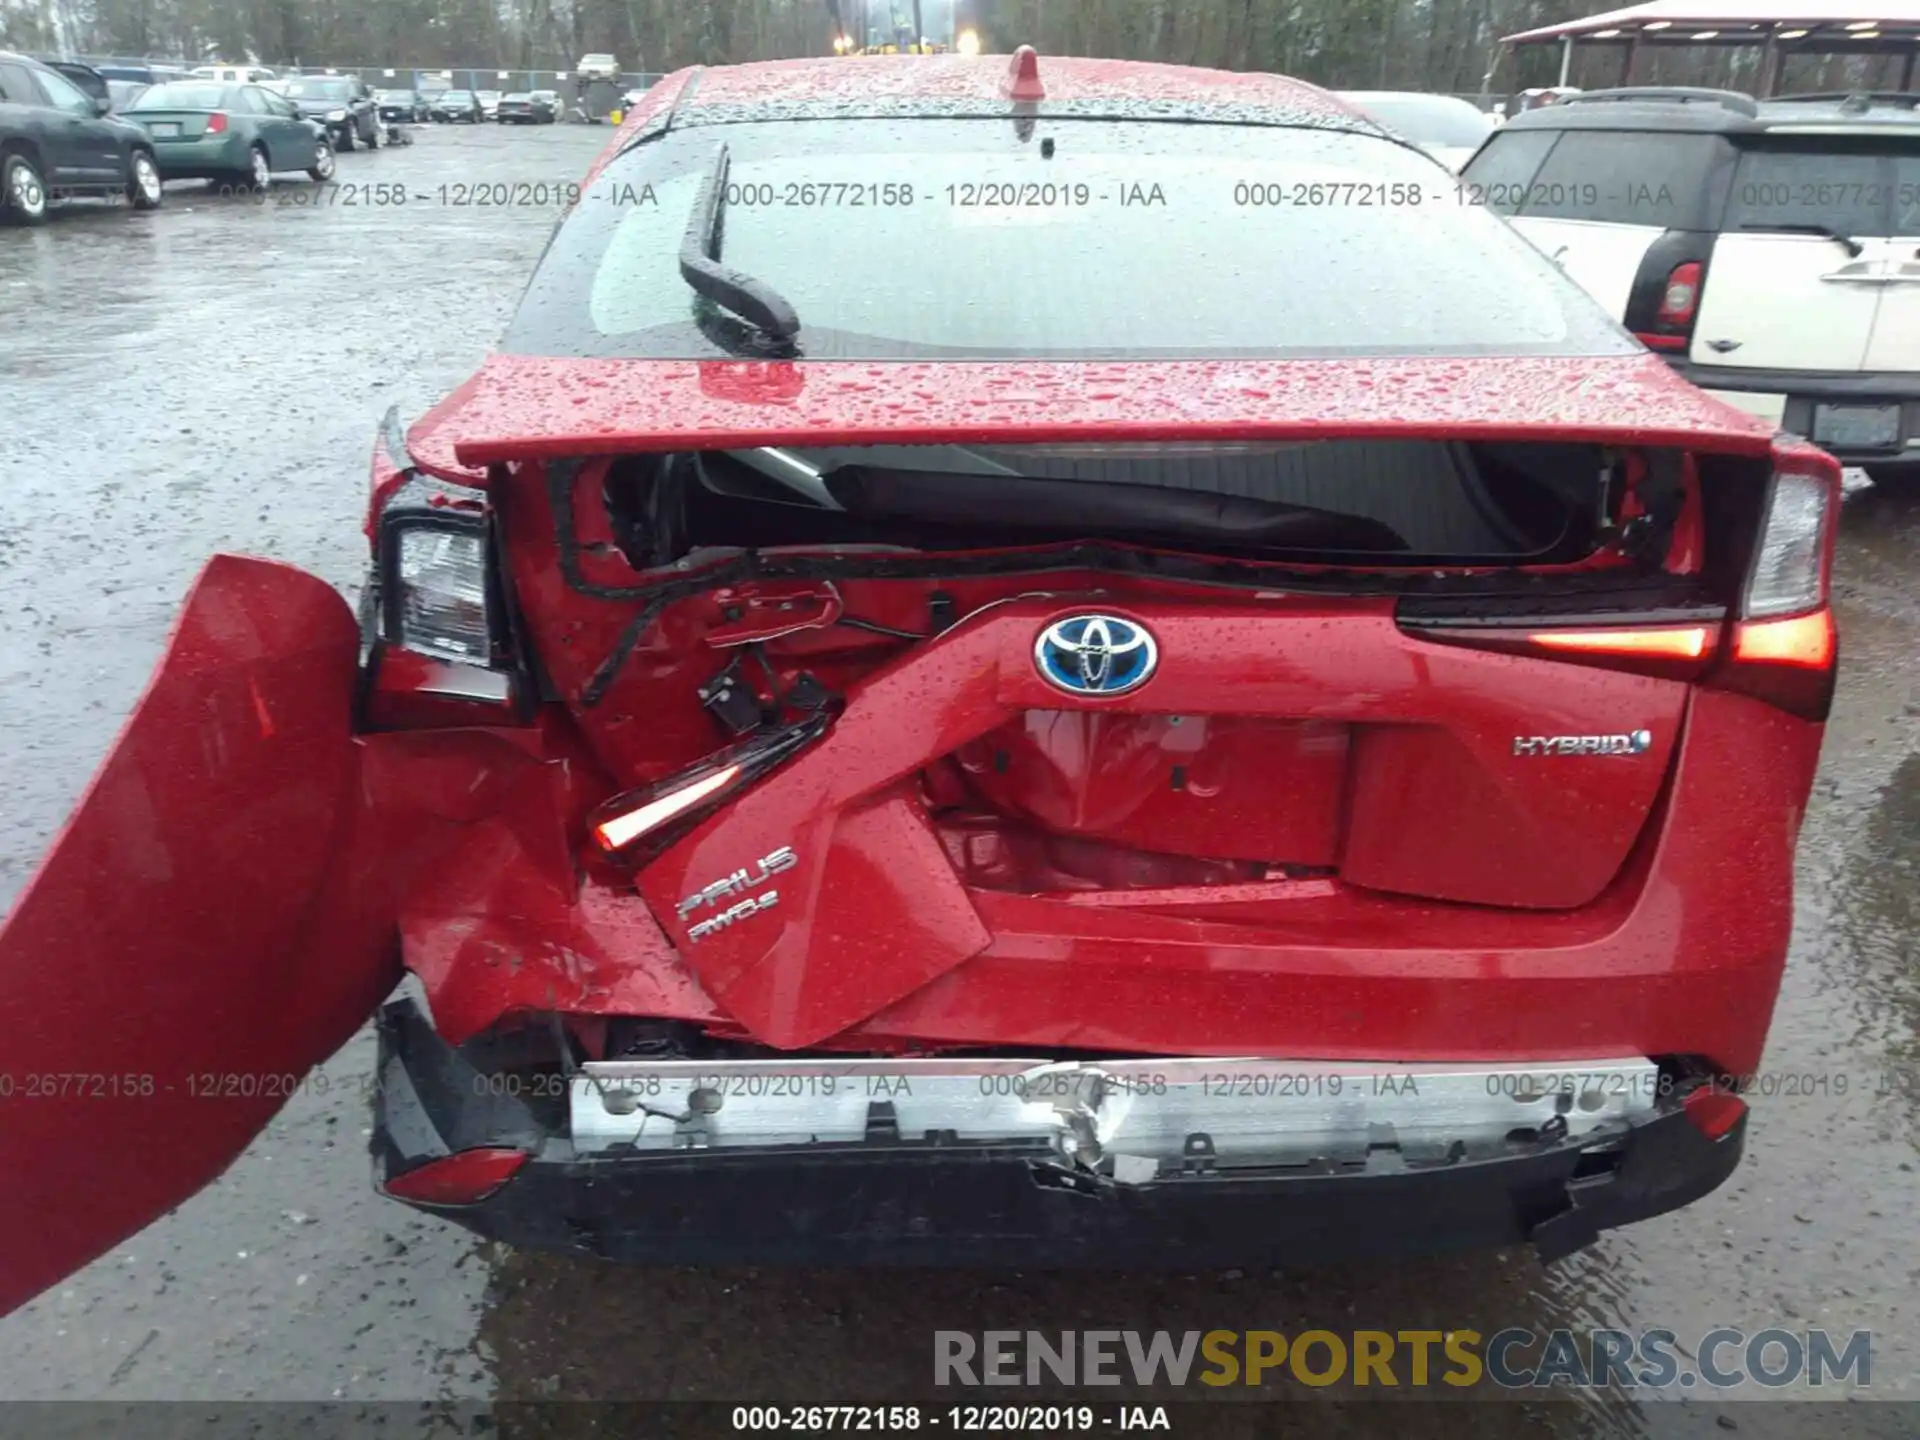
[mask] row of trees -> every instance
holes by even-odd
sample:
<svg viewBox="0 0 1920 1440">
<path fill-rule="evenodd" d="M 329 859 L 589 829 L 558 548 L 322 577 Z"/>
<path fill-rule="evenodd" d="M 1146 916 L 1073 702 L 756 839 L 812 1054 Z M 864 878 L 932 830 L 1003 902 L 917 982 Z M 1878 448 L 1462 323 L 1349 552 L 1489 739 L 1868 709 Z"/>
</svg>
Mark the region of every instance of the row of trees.
<svg viewBox="0 0 1920 1440">
<path fill-rule="evenodd" d="M 975 27 L 991 52 L 1033 42 L 1043 54 L 1092 54 L 1289 73 L 1335 86 L 1473 92 L 1480 90 L 1500 36 L 1611 7 L 1608 0 L 919 0 L 810 0 L 0 0 L 0 48 L 181 58 L 255 58 L 262 63 L 567 68 L 584 52 L 611 51 L 628 70 L 668 70 L 690 63 L 722 63 L 831 53 L 835 31 L 857 19 L 875 27 L 921 22 L 932 35 Z M 1702 49 L 1643 52 L 1639 81 L 1749 86 L 1756 63 L 1755 51 Z M 1791 62 L 1784 80 L 1793 87 L 1891 82 L 1885 65 L 1808 58 Z M 1536 47 L 1502 66 L 1492 88 L 1503 91 L 1555 82 L 1559 57 Z M 1619 55 L 1602 49 L 1579 58 L 1572 81 L 1590 86 L 1617 83 Z"/>
</svg>

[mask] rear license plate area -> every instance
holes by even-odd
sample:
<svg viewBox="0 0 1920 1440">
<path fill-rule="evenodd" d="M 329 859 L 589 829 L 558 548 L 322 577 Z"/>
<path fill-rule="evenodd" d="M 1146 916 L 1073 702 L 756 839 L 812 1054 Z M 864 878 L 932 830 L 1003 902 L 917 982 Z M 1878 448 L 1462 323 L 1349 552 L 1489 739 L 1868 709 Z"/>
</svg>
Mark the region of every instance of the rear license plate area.
<svg viewBox="0 0 1920 1440">
<path fill-rule="evenodd" d="M 151 133 L 157 138 L 177 138 L 180 133 L 180 127 L 178 123 L 168 122 L 157 122 L 151 125 Z"/>
<path fill-rule="evenodd" d="M 1818 444 L 1855 449 L 1893 449 L 1899 445 L 1901 408 L 1898 404 L 1867 406 L 1815 404 L 1812 439 Z"/>
</svg>

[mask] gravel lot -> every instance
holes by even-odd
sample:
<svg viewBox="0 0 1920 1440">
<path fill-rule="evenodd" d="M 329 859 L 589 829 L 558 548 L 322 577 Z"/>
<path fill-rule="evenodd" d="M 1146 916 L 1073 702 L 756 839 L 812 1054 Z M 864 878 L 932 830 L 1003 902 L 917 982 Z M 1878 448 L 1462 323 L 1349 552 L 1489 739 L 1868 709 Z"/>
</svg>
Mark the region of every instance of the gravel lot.
<svg viewBox="0 0 1920 1440">
<path fill-rule="evenodd" d="M 626 1270 L 487 1247 L 370 1192 L 361 1108 L 341 1095 L 302 1095 L 209 1191 L 0 1324 L 0 1397 L 47 1399 L 511 1400 L 545 1398 L 872 1401 L 930 1395 L 935 1328 L 1472 1328 L 1657 1325 L 1694 1336 L 1716 1325 L 1872 1329 L 1875 1395 L 1920 1401 L 1920 1284 L 1916 1284 L 1916 1033 L 1920 1031 L 1920 504 L 1861 486 L 1848 495 L 1837 577 L 1844 642 L 1843 680 L 1801 853 L 1796 943 L 1766 1065 L 1772 1073 L 1846 1075 L 1847 1095 L 1759 1099 L 1746 1162 L 1726 1188 L 1691 1209 L 1644 1224 L 1550 1271 L 1522 1253 L 1278 1275 L 926 1275 Z M 355 588 L 368 448 L 389 403 L 414 416 L 466 376 L 501 330 L 557 213 L 552 207 L 443 204 L 441 184 L 575 181 L 609 132 L 602 127 L 424 129 L 413 147 L 342 156 L 337 183 L 401 182 L 409 204 L 346 203 L 351 193 L 282 183 L 262 205 L 178 183 L 152 216 L 73 206 L 39 232 L 0 231 L 0 357 L 6 438 L 0 457 L 0 907 L 12 899 L 140 690 L 189 579 L 215 549 L 273 555 Z M 1794 1408 L 1719 1398 L 1680 1406 L 1608 1398 L 1559 1406 L 1473 1406 L 1482 1433 L 1804 1433 Z M 1825 1434 L 1914 1434 L 1913 1409 L 1852 1405 L 1823 1414 Z M 372 1042 L 362 1034 L 327 1067 L 342 1078 L 368 1068 Z M 1403 1431 L 1392 1405 L 1362 1410 L 1354 1433 Z"/>
</svg>

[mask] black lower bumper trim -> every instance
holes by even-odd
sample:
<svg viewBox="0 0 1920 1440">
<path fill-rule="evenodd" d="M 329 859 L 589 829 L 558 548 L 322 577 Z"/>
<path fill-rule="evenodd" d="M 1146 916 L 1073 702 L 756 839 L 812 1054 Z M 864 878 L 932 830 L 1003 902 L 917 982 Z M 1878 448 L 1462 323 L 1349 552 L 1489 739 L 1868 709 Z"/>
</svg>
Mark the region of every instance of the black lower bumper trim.
<svg viewBox="0 0 1920 1440">
<path fill-rule="evenodd" d="M 480 1203 L 432 1210 L 485 1236 L 522 1246 L 640 1263 L 1076 1267 L 1151 1269 L 1288 1266 L 1532 1243 L 1549 1262 L 1589 1244 L 1601 1232 L 1685 1205 L 1722 1184 L 1740 1159 L 1745 1121 L 1717 1140 L 1706 1137 L 1674 1106 L 1629 1126 L 1604 1150 L 1590 1140 L 1515 1142 L 1486 1157 L 1413 1164 L 1394 1147 L 1373 1147 L 1362 1162 L 1326 1166 L 1198 1171 L 1125 1186 L 1072 1169 L 1043 1144 L 913 1140 L 581 1157 L 562 1135 L 532 1141 L 523 1116 L 494 1106 L 489 1122 L 476 1124 L 462 1066 L 408 1001 L 381 1012 L 382 1074 L 373 1147 L 383 1181 L 456 1148 L 507 1143 L 535 1152 L 513 1180 Z"/>
</svg>

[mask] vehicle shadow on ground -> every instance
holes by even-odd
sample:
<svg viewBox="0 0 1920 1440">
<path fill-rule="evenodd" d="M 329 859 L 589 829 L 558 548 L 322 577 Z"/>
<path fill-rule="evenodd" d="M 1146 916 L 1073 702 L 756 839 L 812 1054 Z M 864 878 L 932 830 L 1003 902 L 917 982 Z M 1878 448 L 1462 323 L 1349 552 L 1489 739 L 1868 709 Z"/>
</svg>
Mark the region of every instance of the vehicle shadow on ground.
<svg viewBox="0 0 1920 1440">
<path fill-rule="evenodd" d="M 1260 1385 L 1202 1386 L 1198 1356 L 1187 1385 L 954 1389 L 934 1384 L 935 1331 L 1039 1330 L 1055 1341 L 1063 1330 L 1276 1330 L 1289 1337 L 1319 1328 L 1347 1338 L 1362 1329 L 1494 1332 L 1516 1324 L 1541 1330 L 1572 1323 L 1555 1296 L 1610 1294 L 1605 1259 L 1590 1252 L 1548 1275 L 1530 1253 L 1507 1251 L 1296 1272 L 1181 1274 L 1078 1272 L 711 1270 L 630 1267 L 495 1248 L 493 1284 L 478 1338 L 492 1360 L 502 1436 L 587 1434 L 592 1408 L 544 1405 L 513 1413 L 514 1401 L 698 1400 L 739 1403 L 916 1401 L 925 1406 L 992 1403 L 1163 1403 L 1426 1399 L 1463 1401 L 1470 1392 L 1436 1382 L 1448 1368 L 1436 1346 L 1427 1386 L 1416 1390 L 1402 1350 L 1394 1395 L 1352 1387 L 1350 1375 L 1322 1389 L 1270 1372 Z M 1463 1425 L 1428 1423 L 1440 1406 L 1423 1406 L 1417 1432 L 1506 1436 L 1640 1432 L 1630 1419 L 1594 1402 L 1501 1404 L 1484 1384 L 1471 1392 L 1475 1405 L 1450 1405 Z M 1363 1409 L 1378 1416 L 1330 1433 L 1409 1433 L 1403 1406 L 1343 1406 L 1348 1423 Z"/>
</svg>

